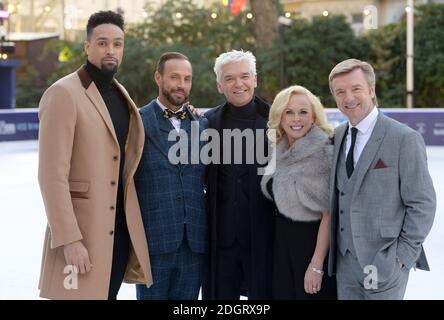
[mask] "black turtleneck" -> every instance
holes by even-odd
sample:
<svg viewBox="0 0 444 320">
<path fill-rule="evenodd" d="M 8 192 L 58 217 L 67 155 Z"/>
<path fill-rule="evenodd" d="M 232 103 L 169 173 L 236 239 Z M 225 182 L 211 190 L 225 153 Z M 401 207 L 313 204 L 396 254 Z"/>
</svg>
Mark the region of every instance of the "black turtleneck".
<svg viewBox="0 0 444 320">
<path fill-rule="evenodd" d="M 87 60 L 86 69 L 99 91 L 105 103 L 111 118 L 120 149 L 119 178 L 118 182 L 117 197 L 115 207 L 115 225 L 114 234 L 113 257 L 108 299 L 116 299 L 117 293 L 123 280 L 127 264 L 129 253 L 129 236 L 126 219 L 124 204 L 124 194 L 123 179 L 122 175 L 125 161 L 125 146 L 129 130 L 130 115 L 127 101 L 121 92 L 117 89 L 113 83 L 114 74 L 103 72 Z M 110 161 L 115 161 L 114 155 L 110 155 Z M 110 204 L 110 209 L 113 211 L 114 205 Z"/>
<path fill-rule="evenodd" d="M 234 164 L 234 154 L 241 150 L 235 150 L 233 140 L 228 145 L 231 149 L 231 164 L 222 164 L 218 166 L 218 211 L 219 211 L 217 224 L 221 227 L 221 230 L 231 230 L 224 233 L 218 233 L 218 244 L 224 247 L 232 245 L 235 239 L 245 248 L 250 248 L 250 234 L 249 201 L 250 197 L 249 174 L 249 169 L 253 164 L 246 164 L 246 154 L 252 152 L 250 146 L 247 146 L 245 137 L 242 140 L 242 164 Z M 222 117 L 222 129 L 239 129 L 242 131 L 246 129 L 254 129 L 257 114 L 256 109 L 256 105 L 253 98 L 247 105 L 239 107 L 227 103 L 227 108 Z M 228 151 L 224 149 L 225 143 L 222 143 L 222 149 L 221 163 L 223 160 L 223 155 Z"/>
<path fill-rule="evenodd" d="M 239 106 L 235 106 L 228 102 L 227 104 L 229 108 L 228 110 L 227 117 L 228 120 L 238 120 L 242 122 L 242 123 L 249 122 L 253 121 L 254 123 L 256 116 L 256 105 L 253 98 L 253 100 L 251 101 L 247 104 L 243 106 L 237 107 Z M 242 126 L 242 127 L 249 128 L 251 127 L 243 125 Z"/>
<path fill-rule="evenodd" d="M 234 106 L 227 102 L 227 109 L 223 117 L 222 122 L 222 129 L 239 129 L 242 131 L 246 129 L 253 129 L 255 124 L 256 116 L 256 106 L 254 99 L 246 105 L 240 107 Z M 233 172 L 235 175 L 239 175 L 239 170 L 245 172 L 246 152 L 245 138 L 242 145 L 242 160 L 243 158 L 242 164 L 238 165 L 228 165 L 229 168 L 225 168 Z M 232 159 L 231 164 L 234 164 L 234 145 L 232 142 L 231 147 L 231 155 Z"/>
<path fill-rule="evenodd" d="M 129 129 L 129 122 L 130 118 L 127 101 L 120 91 L 113 85 L 114 73 L 105 73 L 87 60 L 86 70 L 91 77 L 99 91 L 105 103 L 111 118 L 119 145 L 120 149 L 120 171 L 122 174 L 125 156 L 125 145 Z"/>
</svg>

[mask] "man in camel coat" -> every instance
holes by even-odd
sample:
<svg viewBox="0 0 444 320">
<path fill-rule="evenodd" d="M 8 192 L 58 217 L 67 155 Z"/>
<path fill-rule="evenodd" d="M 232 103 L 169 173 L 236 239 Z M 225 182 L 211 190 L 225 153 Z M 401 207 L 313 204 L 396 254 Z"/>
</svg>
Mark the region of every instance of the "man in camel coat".
<svg viewBox="0 0 444 320">
<path fill-rule="evenodd" d="M 88 62 L 78 70 L 56 82 L 44 93 L 39 106 L 40 129 L 39 136 L 39 181 L 48 220 L 45 239 L 39 288 L 42 297 L 56 299 L 116 299 L 122 281 L 151 285 L 152 281 L 148 249 L 133 177 L 140 160 L 144 144 L 144 129 L 138 110 L 125 89 L 113 77 L 122 60 L 124 40 L 123 17 L 111 11 L 101 11 L 91 16 L 88 22 L 85 49 Z"/>
</svg>

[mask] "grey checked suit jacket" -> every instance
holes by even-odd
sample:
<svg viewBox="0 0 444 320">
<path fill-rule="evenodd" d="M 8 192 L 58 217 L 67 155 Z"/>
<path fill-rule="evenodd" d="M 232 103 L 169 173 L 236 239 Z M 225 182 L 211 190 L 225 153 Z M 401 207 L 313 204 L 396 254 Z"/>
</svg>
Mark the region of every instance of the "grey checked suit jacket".
<svg viewBox="0 0 444 320">
<path fill-rule="evenodd" d="M 350 212 L 352 238 L 358 261 L 362 268 L 369 264 L 377 267 L 379 280 L 383 281 L 389 278 L 395 271 L 397 256 L 406 268 L 416 267 L 425 270 L 429 269 L 422 245 L 432 226 L 436 208 L 436 196 L 430 175 L 428 171 L 425 145 L 421 135 L 407 126 L 389 118 L 379 111 L 377 121 L 371 136 L 362 153 L 355 168 L 356 182 L 351 201 Z M 347 122 L 335 128 L 333 162 L 330 183 L 330 204 L 331 220 L 330 239 L 329 274 L 334 274 L 337 250 L 336 235 L 338 216 L 338 192 L 336 186 L 336 172 L 341 145 L 349 127 Z M 386 165 L 376 169 L 380 159 Z"/>
</svg>

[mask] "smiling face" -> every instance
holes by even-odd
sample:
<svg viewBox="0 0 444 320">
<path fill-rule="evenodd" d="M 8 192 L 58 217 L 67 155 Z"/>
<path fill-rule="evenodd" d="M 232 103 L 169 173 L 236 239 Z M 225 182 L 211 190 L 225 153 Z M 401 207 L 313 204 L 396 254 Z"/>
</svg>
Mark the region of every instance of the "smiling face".
<svg viewBox="0 0 444 320">
<path fill-rule="evenodd" d="M 217 86 L 219 93 L 224 94 L 228 102 L 235 106 L 240 107 L 246 105 L 253 99 L 254 91 L 257 86 L 257 77 L 253 74 L 251 72 L 248 61 L 240 61 L 225 64 L 221 68 L 221 80 L 217 82 Z"/>
<path fill-rule="evenodd" d="M 165 62 L 162 75 L 158 70 L 155 74 L 155 80 L 159 88 L 159 99 L 165 106 L 174 111 L 178 110 L 188 100 L 192 85 L 192 67 L 189 61 L 182 59 L 170 59 Z"/>
<path fill-rule="evenodd" d="M 358 68 L 348 73 L 340 74 L 333 78 L 332 82 L 332 92 L 338 107 L 347 117 L 352 125 L 355 126 L 361 122 L 373 109 L 375 105 L 372 99 L 375 97 L 375 87 L 370 87 L 362 70 Z"/>
<path fill-rule="evenodd" d="M 315 120 L 314 115 L 313 109 L 307 96 L 303 94 L 293 94 L 290 98 L 288 104 L 284 109 L 282 113 L 281 120 L 280 124 L 287 137 L 289 144 L 291 145 L 300 138 L 305 136 L 309 131 L 312 127 Z"/>
<path fill-rule="evenodd" d="M 116 72 L 122 60 L 124 45 L 124 32 L 117 26 L 113 24 L 101 24 L 94 28 L 92 33 L 88 40 L 84 41 L 84 48 L 90 62 L 98 68 L 105 72 Z"/>
</svg>

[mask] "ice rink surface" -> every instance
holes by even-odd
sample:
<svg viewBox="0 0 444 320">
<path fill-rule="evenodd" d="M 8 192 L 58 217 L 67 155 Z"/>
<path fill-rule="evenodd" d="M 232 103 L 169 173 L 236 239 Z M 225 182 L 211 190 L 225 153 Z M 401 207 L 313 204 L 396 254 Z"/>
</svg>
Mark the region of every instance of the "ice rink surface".
<svg viewBox="0 0 444 320">
<path fill-rule="evenodd" d="M 37 180 L 38 150 L 38 141 L 25 141 L 23 142 L 0 142 L 0 300 L 9 299 L 39 299 L 37 290 L 39 275 L 44 233 L 46 226 L 46 218 Z M 437 210 L 434 225 L 424 245 L 431 269 L 431 272 L 417 271 L 411 271 L 405 299 L 444 299 L 444 193 L 444 147 L 428 147 L 427 151 L 429 162 L 429 167 L 437 195 Z M 134 285 L 123 284 L 117 299 L 135 299 L 135 289 Z"/>
</svg>

